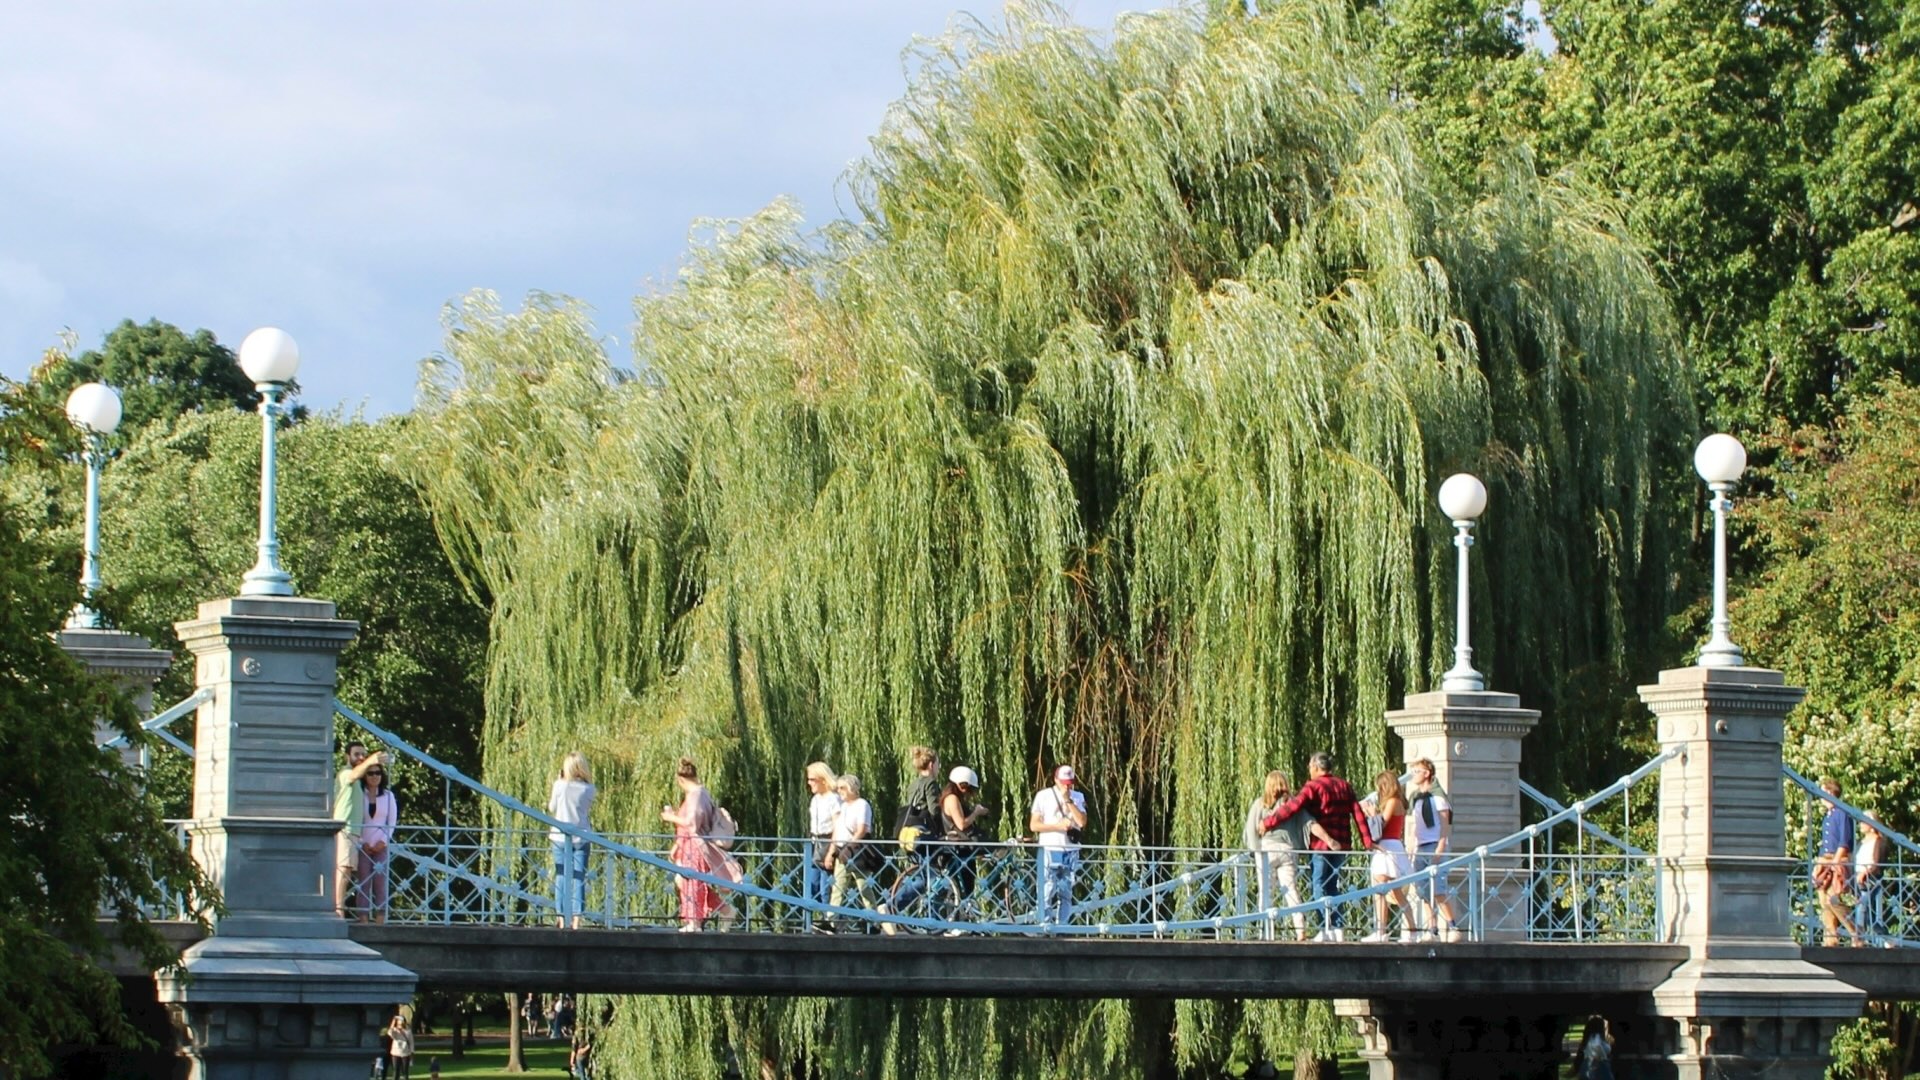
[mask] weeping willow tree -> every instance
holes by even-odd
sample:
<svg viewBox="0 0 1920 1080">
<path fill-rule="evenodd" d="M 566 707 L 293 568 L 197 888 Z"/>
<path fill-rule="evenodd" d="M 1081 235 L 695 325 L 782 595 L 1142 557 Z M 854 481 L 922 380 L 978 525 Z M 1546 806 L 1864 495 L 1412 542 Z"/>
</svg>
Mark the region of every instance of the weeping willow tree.
<svg viewBox="0 0 1920 1080">
<path fill-rule="evenodd" d="M 862 776 L 885 818 L 906 778 L 905 747 L 923 741 L 976 768 L 1012 830 L 1054 761 L 1073 761 L 1087 779 L 1101 839 L 1230 845 L 1262 774 L 1326 747 L 1359 776 L 1393 759 L 1381 714 L 1450 661 L 1449 531 L 1431 496 L 1447 472 L 1475 470 L 1494 492 L 1476 567 L 1480 666 L 1549 712 L 1535 748 L 1613 743 L 1612 717 L 1567 706 L 1585 681 L 1618 693 L 1667 612 L 1667 557 L 1677 540 L 1660 485 L 1691 425 L 1684 374 L 1655 281 L 1606 200 L 1568 180 L 1539 177 L 1522 151 L 1487 165 L 1473 191 L 1446 188 L 1339 4 L 1302 0 L 1262 10 L 1129 16 L 1104 43 L 1046 13 L 1011 7 L 1001 28 L 966 24 L 912 52 L 910 86 L 852 176 L 859 215 L 811 236 L 785 203 L 699 237 L 675 286 L 637 302 L 635 377 L 608 358 L 579 307 L 541 295 L 513 313 L 481 294 L 453 308 L 446 354 L 427 366 L 416 464 L 445 542 L 468 578 L 493 598 L 485 747 L 491 782 L 538 796 L 564 750 L 582 747 L 598 764 L 604 827 L 652 828 L 676 756 L 692 753 L 749 831 L 794 835 L 804 820 L 803 764 L 816 757 Z M 659 999 L 626 1002 L 605 1049 L 634 1077 L 715 1075 L 729 1056 L 764 1075 L 1034 1077 L 1148 1073 L 1223 1059 L 1236 1041 L 1270 1054 L 1326 1048 L 1333 1033 L 1325 1006 L 825 1000 Z M 1556 775 L 1543 751 L 1527 767 L 1538 780 Z"/>
</svg>

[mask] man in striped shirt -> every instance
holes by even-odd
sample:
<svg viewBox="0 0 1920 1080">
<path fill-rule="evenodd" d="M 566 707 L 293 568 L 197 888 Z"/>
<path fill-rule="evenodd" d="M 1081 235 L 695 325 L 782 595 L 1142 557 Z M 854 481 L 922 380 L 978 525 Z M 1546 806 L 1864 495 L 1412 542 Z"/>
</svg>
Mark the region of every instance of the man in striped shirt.
<svg viewBox="0 0 1920 1080">
<path fill-rule="evenodd" d="M 1312 857 L 1312 874 L 1316 896 L 1323 898 L 1339 894 L 1339 877 L 1356 831 L 1360 841 L 1359 849 L 1372 848 L 1373 839 L 1353 789 L 1347 781 L 1331 773 L 1332 761 L 1328 752 L 1320 751 L 1311 756 L 1308 767 L 1309 780 L 1289 799 L 1278 805 L 1262 823 L 1262 832 L 1269 830 L 1304 810 L 1320 824 L 1332 842 L 1314 836 L 1309 845 Z M 1317 940 L 1343 940 L 1342 913 L 1336 904 L 1326 910 L 1326 925 Z"/>
</svg>

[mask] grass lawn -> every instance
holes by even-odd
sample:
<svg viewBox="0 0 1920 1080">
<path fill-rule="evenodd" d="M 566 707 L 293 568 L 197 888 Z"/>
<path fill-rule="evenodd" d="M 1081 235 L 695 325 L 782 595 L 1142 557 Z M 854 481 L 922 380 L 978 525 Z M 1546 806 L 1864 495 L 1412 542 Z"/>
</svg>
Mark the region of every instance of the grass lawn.
<svg viewBox="0 0 1920 1080">
<path fill-rule="evenodd" d="M 508 1051 L 505 1034 L 481 1035 L 477 1046 L 467 1048 L 461 1058 L 449 1057 L 449 1040 L 445 1037 L 426 1036 L 418 1040 L 412 1070 L 413 1080 L 427 1080 L 431 1075 L 429 1059 L 439 1058 L 442 1077 L 481 1080 L 564 1077 L 570 1048 L 563 1042 L 549 1042 L 543 1038 L 524 1040 L 523 1051 L 527 1072 L 517 1074 L 505 1072 Z"/>
</svg>

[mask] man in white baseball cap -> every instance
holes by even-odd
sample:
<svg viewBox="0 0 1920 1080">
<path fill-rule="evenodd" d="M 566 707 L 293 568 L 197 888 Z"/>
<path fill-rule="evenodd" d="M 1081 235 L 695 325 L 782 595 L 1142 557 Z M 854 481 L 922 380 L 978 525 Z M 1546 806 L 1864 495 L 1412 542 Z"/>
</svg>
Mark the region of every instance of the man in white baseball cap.
<svg viewBox="0 0 1920 1080">
<path fill-rule="evenodd" d="M 1036 794 L 1030 812 L 1029 829 L 1035 836 L 1040 849 L 1039 897 L 1041 917 L 1047 923 L 1066 923 L 1071 916 L 1073 887 L 1079 861 L 1080 834 L 1087 824 L 1085 795 L 1076 789 L 1077 777 L 1072 765 L 1062 764 L 1054 771 L 1054 783 Z"/>
</svg>

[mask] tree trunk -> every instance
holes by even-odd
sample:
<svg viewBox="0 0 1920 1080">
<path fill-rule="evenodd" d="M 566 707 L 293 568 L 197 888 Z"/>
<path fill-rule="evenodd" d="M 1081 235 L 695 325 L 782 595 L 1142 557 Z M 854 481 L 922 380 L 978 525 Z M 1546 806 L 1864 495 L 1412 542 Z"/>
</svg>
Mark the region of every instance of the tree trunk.
<svg viewBox="0 0 1920 1080">
<path fill-rule="evenodd" d="M 509 1018 L 508 1029 L 509 1038 L 508 1057 L 504 1071 L 511 1074 L 527 1072 L 523 1053 L 522 1032 L 520 1013 L 522 995 L 518 993 L 507 993 L 506 998 Z"/>
<path fill-rule="evenodd" d="M 1333 1058 L 1319 1058 L 1309 1049 L 1302 1049 L 1296 1055 L 1294 1069 L 1295 1080 L 1339 1080 L 1339 1072 L 1338 1061 Z"/>
<path fill-rule="evenodd" d="M 464 1050 L 461 1037 L 462 1027 L 462 1021 L 466 1013 L 466 1005 L 457 1003 L 454 1008 L 451 1029 L 450 1048 L 449 1057 L 456 1059 L 462 1058 Z"/>
</svg>

